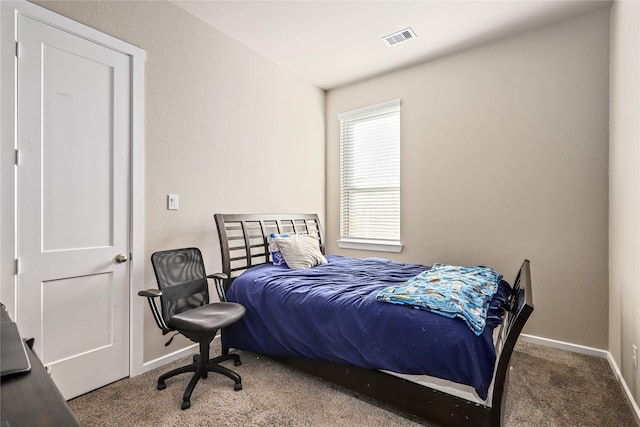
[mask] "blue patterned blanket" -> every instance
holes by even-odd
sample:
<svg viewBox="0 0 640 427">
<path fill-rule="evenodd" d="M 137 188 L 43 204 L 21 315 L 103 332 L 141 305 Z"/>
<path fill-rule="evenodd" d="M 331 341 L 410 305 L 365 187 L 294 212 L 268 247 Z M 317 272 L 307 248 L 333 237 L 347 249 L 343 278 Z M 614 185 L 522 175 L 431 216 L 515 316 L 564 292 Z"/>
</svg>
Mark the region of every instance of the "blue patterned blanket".
<svg viewBox="0 0 640 427">
<path fill-rule="evenodd" d="M 490 268 L 480 266 L 468 267 L 440 264 L 436 264 L 429 270 L 425 271 L 410 279 L 401 285 L 388 287 L 379 292 L 377 296 L 378 301 L 408 306 L 412 308 L 430 311 L 451 318 L 458 317 L 464 320 L 473 332 L 477 335 L 481 335 L 485 327 L 489 302 L 497 292 L 502 276 Z"/>
</svg>

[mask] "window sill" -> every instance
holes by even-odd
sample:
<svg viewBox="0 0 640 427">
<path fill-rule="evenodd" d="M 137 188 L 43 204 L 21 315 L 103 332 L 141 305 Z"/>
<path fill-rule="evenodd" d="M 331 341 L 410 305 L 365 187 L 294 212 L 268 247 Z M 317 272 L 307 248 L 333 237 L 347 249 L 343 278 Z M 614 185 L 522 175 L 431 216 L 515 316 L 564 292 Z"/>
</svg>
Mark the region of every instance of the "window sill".
<svg viewBox="0 0 640 427">
<path fill-rule="evenodd" d="M 365 240 L 356 240 L 342 239 L 337 241 L 338 247 L 344 249 L 352 249 L 399 253 L 403 250 L 403 243 L 396 241 Z"/>
</svg>

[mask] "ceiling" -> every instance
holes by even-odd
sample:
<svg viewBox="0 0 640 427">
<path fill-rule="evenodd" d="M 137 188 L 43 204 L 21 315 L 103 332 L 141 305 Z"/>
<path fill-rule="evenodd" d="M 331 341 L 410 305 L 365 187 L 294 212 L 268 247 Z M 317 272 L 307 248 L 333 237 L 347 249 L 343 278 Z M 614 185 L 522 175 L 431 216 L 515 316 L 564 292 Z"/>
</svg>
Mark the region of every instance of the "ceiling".
<svg viewBox="0 0 640 427">
<path fill-rule="evenodd" d="M 327 90 L 449 54 L 514 33 L 609 6 L 611 1 L 583 0 L 513 0 L 491 1 L 482 0 L 362 1 L 233 1 L 171 0 L 174 4 L 218 29 L 276 63 L 290 70 L 318 87 Z M 389 47 L 382 40 L 383 36 L 411 27 L 417 35 L 415 39 Z"/>
</svg>

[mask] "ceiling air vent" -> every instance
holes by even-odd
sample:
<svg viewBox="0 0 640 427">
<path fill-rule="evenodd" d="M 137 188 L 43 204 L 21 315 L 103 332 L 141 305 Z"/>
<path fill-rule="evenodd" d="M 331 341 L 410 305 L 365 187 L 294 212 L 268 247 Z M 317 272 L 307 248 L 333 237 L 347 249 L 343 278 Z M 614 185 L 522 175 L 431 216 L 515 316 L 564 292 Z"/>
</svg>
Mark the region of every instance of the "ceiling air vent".
<svg viewBox="0 0 640 427">
<path fill-rule="evenodd" d="M 413 39 L 417 37 L 415 33 L 411 28 L 408 28 L 403 30 L 384 37 L 383 36 L 383 41 L 389 46 L 393 46 L 400 43 Z"/>
</svg>

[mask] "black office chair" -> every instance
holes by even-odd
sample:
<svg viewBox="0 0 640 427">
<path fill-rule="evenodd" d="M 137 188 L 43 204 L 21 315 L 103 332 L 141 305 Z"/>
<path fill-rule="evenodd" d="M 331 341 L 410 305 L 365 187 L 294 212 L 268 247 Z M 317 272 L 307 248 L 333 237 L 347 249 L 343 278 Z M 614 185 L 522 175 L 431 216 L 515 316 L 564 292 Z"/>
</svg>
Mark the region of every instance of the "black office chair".
<svg viewBox="0 0 640 427">
<path fill-rule="evenodd" d="M 165 380 L 181 373 L 195 372 L 183 395 L 182 410 L 190 408 L 190 398 L 194 388 L 200 378 L 207 378 L 207 372 L 217 372 L 230 378 L 235 382 L 234 391 L 242 390 L 241 378 L 237 373 L 218 364 L 226 360 L 234 360 L 235 367 L 241 364 L 238 354 L 224 354 L 209 360 L 209 346 L 219 329 L 229 326 L 243 317 L 246 309 L 240 304 L 227 302 L 222 284 L 226 277 L 222 274 L 206 275 L 202 255 L 198 248 L 184 248 L 153 253 L 151 259 L 159 289 L 140 290 L 139 295 L 147 298 L 156 323 L 165 334 L 175 331 L 195 342 L 199 342 L 200 354 L 193 356 L 193 364 L 175 369 L 159 377 L 157 387 L 159 391 L 166 388 Z M 221 302 L 209 303 L 208 278 L 214 279 Z M 161 312 L 157 308 L 156 297 L 160 297 Z"/>
</svg>

